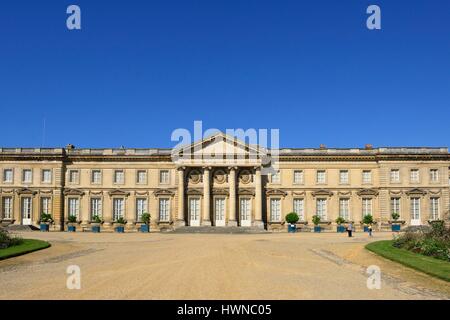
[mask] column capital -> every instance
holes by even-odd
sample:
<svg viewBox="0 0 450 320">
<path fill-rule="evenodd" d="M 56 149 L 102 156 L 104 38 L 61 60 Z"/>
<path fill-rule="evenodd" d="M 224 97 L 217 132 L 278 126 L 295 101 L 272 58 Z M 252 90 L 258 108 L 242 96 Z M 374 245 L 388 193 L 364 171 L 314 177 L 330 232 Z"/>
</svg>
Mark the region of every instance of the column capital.
<svg viewBox="0 0 450 320">
<path fill-rule="evenodd" d="M 231 171 L 232 170 L 234 170 L 234 171 L 238 169 L 238 167 L 236 166 L 231 166 L 227 168 Z"/>
<path fill-rule="evenodd" d="M 176 169 L 176 170 L 181 171 L 185 170 L 186 168 L 186 166 L 178 166 Z"/>
<path fill-rule="evenodd" d="M 208 170 L 209 171 L 213 168 L 210 166 L 202 166 L 203 171 L 204 170 Z"/>
</svg>

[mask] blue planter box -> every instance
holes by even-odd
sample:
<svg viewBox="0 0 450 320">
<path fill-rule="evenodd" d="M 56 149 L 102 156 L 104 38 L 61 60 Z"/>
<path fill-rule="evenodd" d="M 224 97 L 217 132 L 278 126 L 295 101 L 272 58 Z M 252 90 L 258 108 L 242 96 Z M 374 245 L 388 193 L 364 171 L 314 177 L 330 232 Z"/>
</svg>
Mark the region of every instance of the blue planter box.
<svg viewBox="0 0 450 320">
<path fill-rule="evenodd" d="M 297 230 L 296 225 L 294 224 L 288 224 L 288 232 L 291 233 L 295 233 Z"/>
<path fill-rule="evenodd" d="M 345 227 L 340 225 L 338 226 L 337 227 L 337 232 L 340 233 L 344 233 L 346 229 L 345 228 Z"/>
<path fill-rule="evenodd" d="M 71 232 L 75 232 L 76 231 L 76 227 L 74 226 L 68 226 L 68 231 Z"/>
<path fill-rule="evenodd" d="M 92 232 L 96 233 L 100 233 L 100 226 L 92 226 L 91 229 Z"/>
<path fill-rule="evenodd" d="M 321 232 L 321 229 L 323 229 L 319 226 L 314 226 L 314 232 Z"/>
<path fill-rule="evenodd" d="M 124 226 L 119 226 L 115 228 L 115 231 L 119 233 L 124 233 Z"/>
<path fill-rule="evenodd" d="M 44 223 L 41 223 L 40 226 L 40 231 L 44 232 L 48 232 L 49 230 L 49 225 Z"/>
<path fill-rule="evenodd" d="M 401 227 L 401 225 L 399 224 L 392 224 L 391 226 L 391 230 L 394 231 L 400 231 Z"/>
<path fill-rule="evenodd" d="M 142 232 L 146 232 L 147 234 L 150 230 L 150 229 L 149 225 L 144 224 L 140 226 L 140 231 Z"/>
<path fill-rule="evenodd" d="M 368 226 L 364 226 L 364 232 L 368 232 L 369 231 Z"/>
</svg>

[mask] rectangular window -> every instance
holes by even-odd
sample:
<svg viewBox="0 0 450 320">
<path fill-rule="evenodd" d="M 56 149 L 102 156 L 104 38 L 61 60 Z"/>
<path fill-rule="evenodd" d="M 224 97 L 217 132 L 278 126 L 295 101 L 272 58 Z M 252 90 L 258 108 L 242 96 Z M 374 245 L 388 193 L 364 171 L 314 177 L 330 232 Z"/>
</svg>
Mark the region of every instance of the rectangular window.
<svg viewBox="0 0 450 320">
<path fill-rule="evenodd" d="M 372 198 L 363 198 L 362 201 L 362 217 L 366 216 L 367 215 L 372 215 Z"/>
<path fill-rule="evenodd" d="M 22 181 L 25 183 L 32 183 L 32 170 L 30 169 L 24 169 L 22 172 Z"/>
<path fill-rule="evenodd" d="M 117 184 L 123 184 L 124 182 L 124 171 L 122 170 L 115 170 L 114 173 L 114 183 Z"/>
<path fill-rule="evenodd" d="M 431 169 L 430 172 L 430 181 L 433 182 L 439 182 L 439 173 L 438 169 Z"/>
<path fill-rule="evenodd" d="M 324 184 L 326 181 L 326 171 L 324 170 L 319 170 L 317 171 L 316 182 L 319 184 Z"/>
<path fill-rule="evenodd" d="M 372 172 L 369 170 L 363 170 L 362 175 L 362 182 L 365 184 L 370 184 L 372 181 Z"/>
<path fill-rule="evenodd" d="M 270 221 L 281 221 L 281 199 L 277 198 L 275 199 L 270 199 Z"/>
<path fill-rule="evenodd" d="M 114 198 L 113 201 L 113 221 L 117 221 L 120 217 L 124 218 L 124 210 L 125 212 L 124 203 L 124 199 L 122 198 Z"/>
<path fill-rule="evenodd" d="M 278 172 L 272 174 L 271 177 L 271 182 L 274 183 L 280 183 L 280 171 L 276 171 Z"/>
<path fill-rule="evenodd" d="M 420 220 L 420 198 L 414 197 L 415 198 L 411 198 L 410 212 L 411 216 L 411 220 L 418 221 Z"/>
<path fill-rule="evenodd" d="M 159 178 L 160 184 L 168 184 L 169 182 L 169 171 L 167 170 L 161 170 L 160 172 L 160 176 Z"/>
<path fill-rule="evenodd" d="M 439 220 L 439 198 L 435 197 L 431 197 L 433 198 L 430 198 L 430 219 L 433 220 Z"/>
<path fill-rule="evenodd" d="M 44 183 L 51 183 L 52 177 L 52 171 L 49 169 L 42 169 L 41 176 L 41 181 Z"/>
<path fill-rule="evenodd" d="M 145 198 L 137 198 L 136 201 L 136 215 L 137 221 L 141 221 L 143 212 L 144 213 L 147 212 L 147 199 Z"/>
<path fill-rule="evenodd" d="M 139 184 L 145 184 L 147 179 L 147 172 L 144 170 L 139 170 L 137 171 L 136 182 Z"/>
<path fill-rule="evenodd" d="M 4 169 L 3 174 L 3 182 L 8 183 L 12 183 L 13 181 L 13 169 Z"/>
<path fill-rule="evenodd" d="M 399 169 L 391 169 L 390 176 L 390 181 L 393 182 L 400 182 L 400 173 Z"/>
<path fill-rule="evenodd" d="M 392 198 L 391 199 L 391 216 L 394 213 L 400 214 L 400 198 L 398 197 L 394 197 Z"/>
<path fill-rule="evenodd" d="M 69 216 L 76 216 L 78 220 L 79 218 L 79 199 L 77 198 L 69 198 L 68 201 L 68 212 Z"/>
<path fill-rule="evenodd" d="M 49 197 L 41 197 L 41 213 L 51 214 L 51 198 Z"/>
<path fill-rule="evenodd" d="M 12 197 L 3 197 L 2 202 L 2 215 L 3 219 L 12 219 Z"/>
<path fill-rule="evenodd" d="M 349 199 L 347 198 L 342 198 L 344 199 L 339 199 L 339 216 L 343 218 L 347 221 L 350 219 L 350 212 Z"/>
<path fill-rule="evenodd" d="M 349 182 L 349 174 L 348 170 L 340 170 L 339 175 L 339 182 L 342 184 L 348 184 Z"/>
<path fill-rule="evenodd" d="M 417 169 L 411 169 L 410 174 L 410 182 L 417 183 L 419 182 L 419 170 Z"/>
<path fill-rule="evenodd" d="M 321 219 L 323 221 L 327 220 L 327 200 L 325 199 L 317 199 L 316 202 L 316 213 Z"/>
<path fill-rule="evenodd" d="M 304 182 L 304 174 L 303 170 L 295 170 L 294 173 L 294 184 L 303 184 Z"/>
<path fill-rule="evenodd" d="M 305 220 L 304 213 L 304 199 L 294 199 L 293 206 L 293 211 L 297 213 L 299 217 L 299 221 L 303 221 Z"/>
<path fill-rule="evenodd" d="M 70 170 L 69 173 L 69 183 L 70 183 L 74 184 L 79 183 L 79 171 L 77 170 Z"/>
<path fill-rule="evenodd" d="M 92 170 L 91 175 L 91 183 L 94 184 L 101 184 L 102 179 L 101 170 Z"/>
<path fill-rule="evenodd" d="M 169 221 L 170 217 L 170 206 L 169 199 L 165 198 L 160 198 L 159 201 L 159 221 L 165 221 L 165 222 Z"/>
<path fill-rule="evenodd" d="M 94 216 L 102 217 L 102 199 L 100 198 L 91 198 L 91 204 L 90 208 L 91 210 L 90 214 L 92 220 Z"/>
</svg>

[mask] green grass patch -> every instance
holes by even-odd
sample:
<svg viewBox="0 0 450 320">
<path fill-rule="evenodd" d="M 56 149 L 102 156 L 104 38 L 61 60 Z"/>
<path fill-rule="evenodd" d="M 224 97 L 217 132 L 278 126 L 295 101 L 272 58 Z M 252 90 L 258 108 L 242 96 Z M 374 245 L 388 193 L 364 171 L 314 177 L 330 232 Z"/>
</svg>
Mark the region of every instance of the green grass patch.
<svg viewBox="0 0 450 320">
<path fill-rule="evenodd" d="M 393 240 L 386 240 L 382 241 L 378 241 L 367 244 L 365 248 L 383 257 L 427 274 L 450 282 L 450 263 L 446 261 L 422 255 L 403 249 L 397 248 L 393 246 Z"/>
<path fill-rule="evenodd" d="M 25 254 L 50 247 L 50 243 L 49 243 L 45 241 L 32 239 L 24 239 L 22 244 L 9 247 L 5 249 L 0 249 L 0 260 L 1 260 L 21 255 Z"/>
</svg>

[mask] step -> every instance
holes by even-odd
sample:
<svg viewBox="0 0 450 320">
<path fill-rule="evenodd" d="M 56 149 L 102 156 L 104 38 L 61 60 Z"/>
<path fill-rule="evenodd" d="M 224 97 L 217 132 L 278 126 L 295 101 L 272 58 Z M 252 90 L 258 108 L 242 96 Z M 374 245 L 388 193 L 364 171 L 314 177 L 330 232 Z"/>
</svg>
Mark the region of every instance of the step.
<svg viewBox="0 0 450 320">
<path fill-rule="evenodd" d="M 267 230 L 256 227 L 225 227 L 203 226 L 198 227 L 188 226 L 180 227 L 174 229 L 171 233 L 195 233 L 230 234 L 246 234 L 265 233 L 269 232 Z"/>
</svg>

